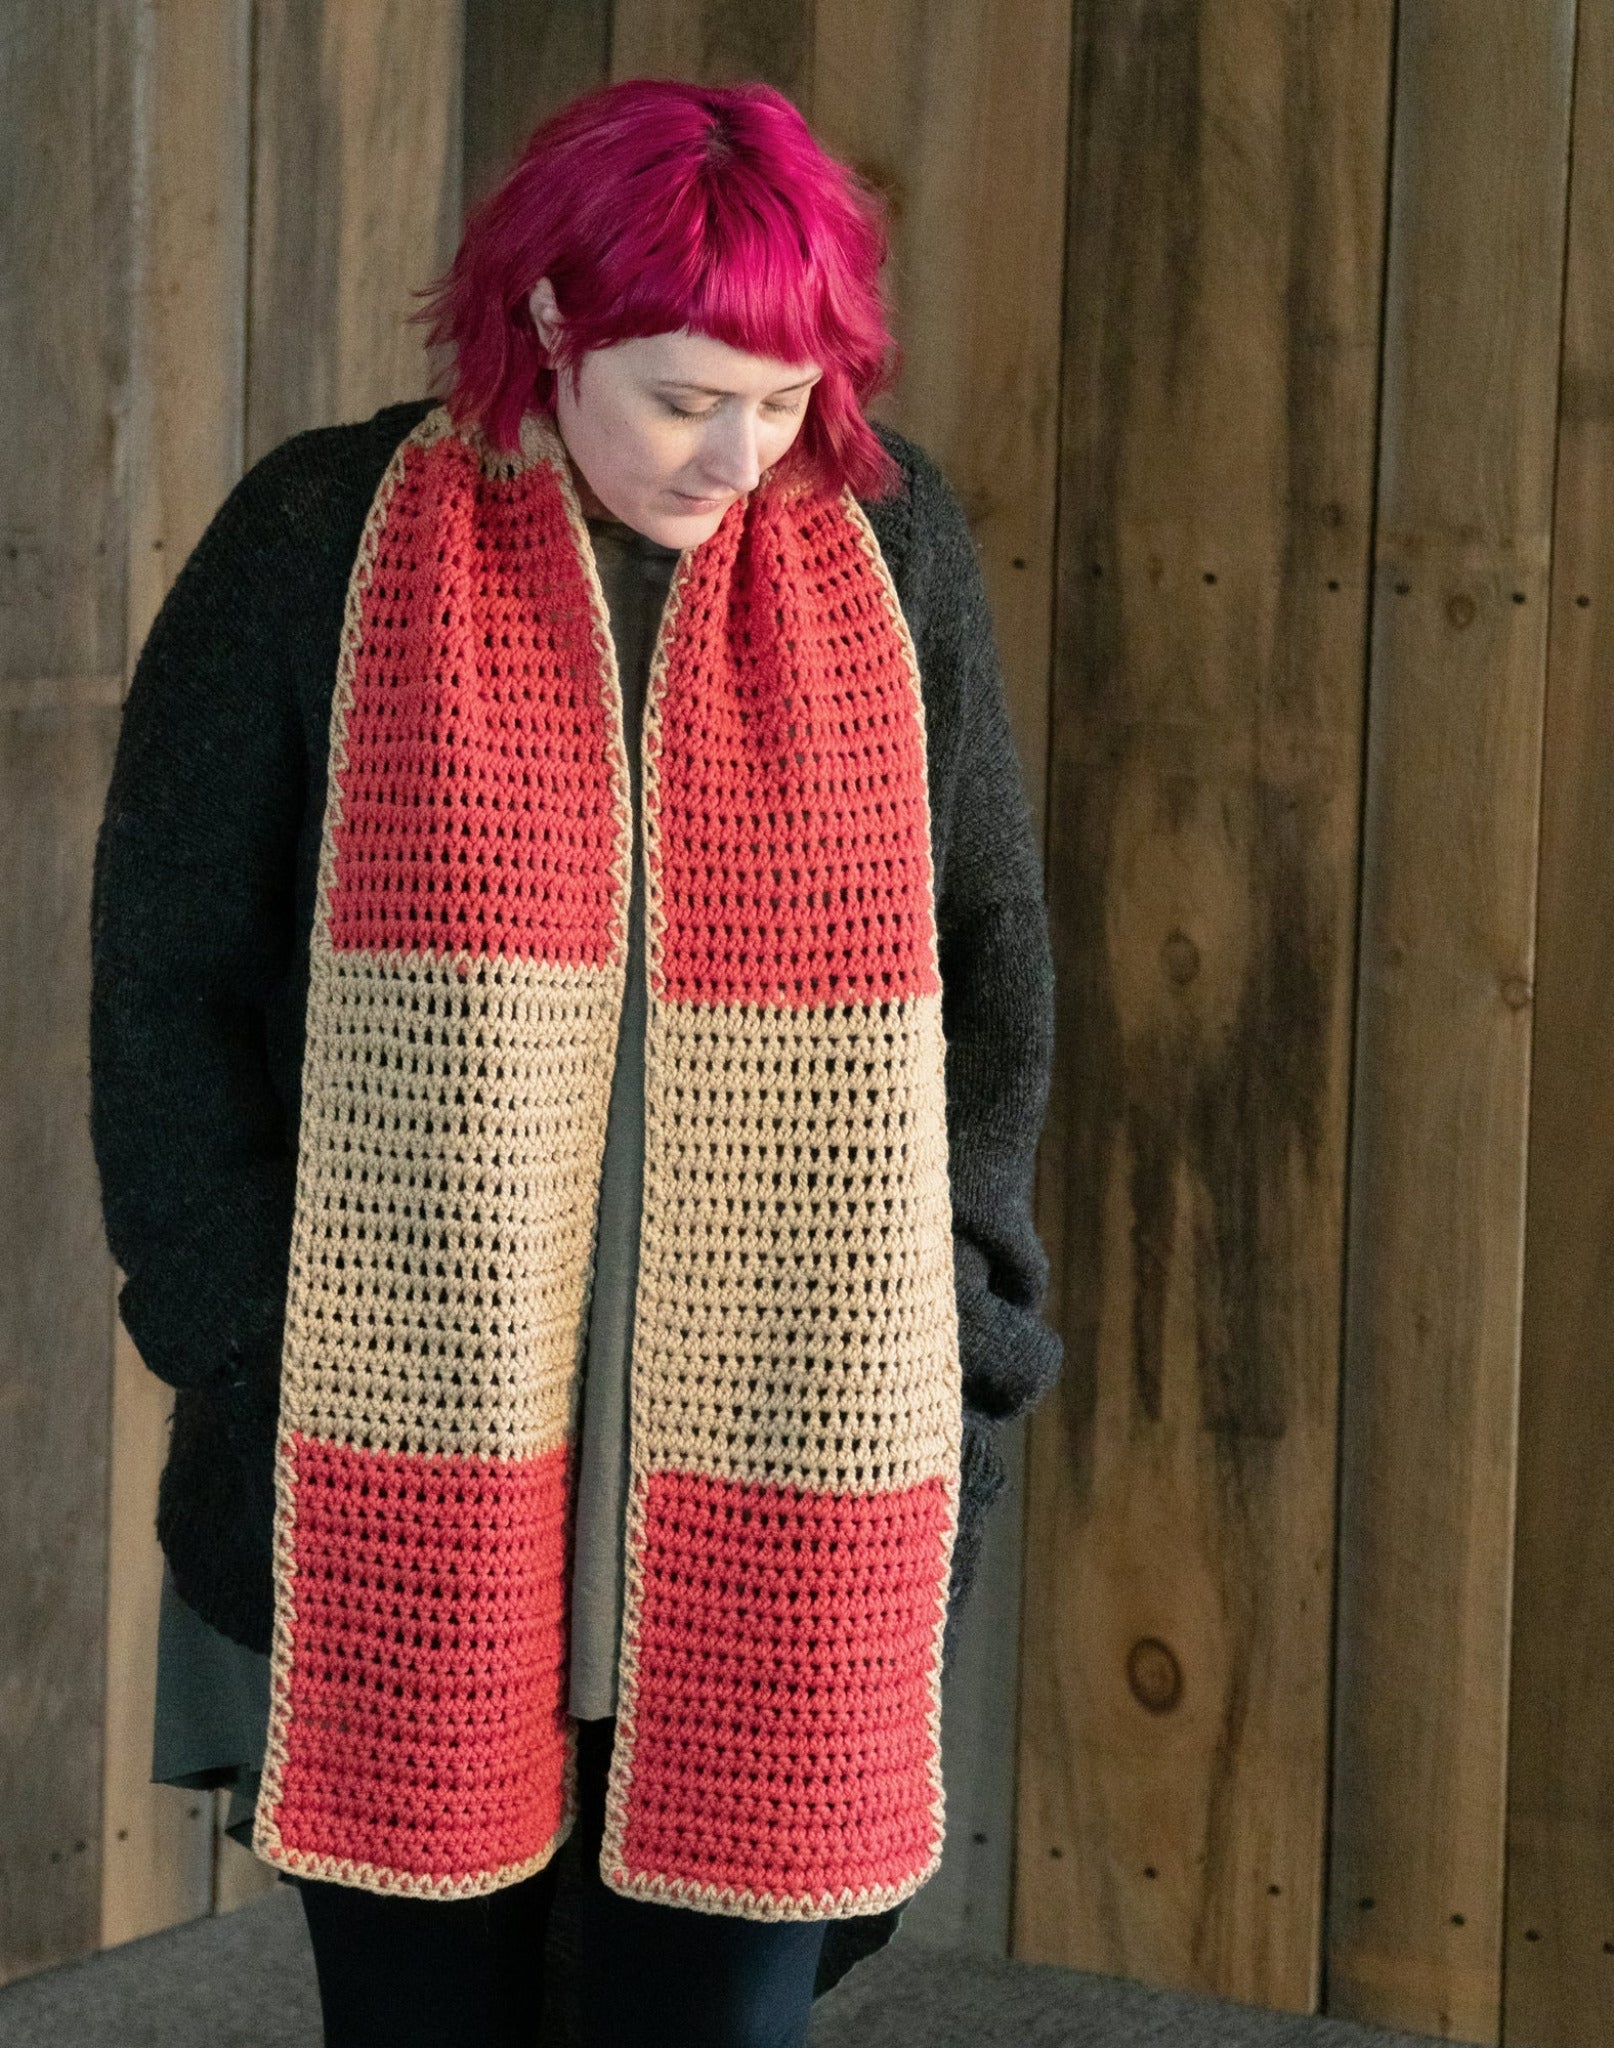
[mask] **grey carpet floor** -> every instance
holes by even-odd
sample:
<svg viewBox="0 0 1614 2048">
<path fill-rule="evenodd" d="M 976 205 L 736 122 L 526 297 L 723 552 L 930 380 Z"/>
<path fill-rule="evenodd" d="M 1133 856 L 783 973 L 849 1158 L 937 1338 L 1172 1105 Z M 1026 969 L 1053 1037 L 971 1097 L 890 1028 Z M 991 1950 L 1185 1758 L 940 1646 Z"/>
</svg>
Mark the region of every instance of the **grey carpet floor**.
<svg viewBox="0 0 1614 2048">
<path fill-rule="evenodd" d="M 816 2007 L 810 2048 L 1114 2048 L 1413 2048 L 1409 2037 L 1167 1994 L 1083 1973 L 1005 1962 L 983 1962 L 934 1950 L 899 1935 L 887 1950 L 857 1969 Z M 318 2005 L 312 1961 L 297 1900 L 289 1887 L 233 1912 L 147 1938 L 0 1990 L 0 2041 L 8 2048 L 320 2048 Z"/>
</svg>

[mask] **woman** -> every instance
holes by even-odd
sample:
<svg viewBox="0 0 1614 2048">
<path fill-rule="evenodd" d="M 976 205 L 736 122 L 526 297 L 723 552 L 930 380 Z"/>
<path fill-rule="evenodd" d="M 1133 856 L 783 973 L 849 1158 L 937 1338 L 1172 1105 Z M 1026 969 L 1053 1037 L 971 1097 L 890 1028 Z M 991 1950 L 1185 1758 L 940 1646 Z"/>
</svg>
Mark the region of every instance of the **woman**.
<svg viewBox="0 0 1614 2048">
<path fill-rule="evenodd" d="M 813 1994 L 884 1938 L 941 1855 L 940 1676 L 988 1506 L 1001 1483 L 995 1428 L 1046 1390 L 1059 1363 L 1028 1200 L 1050 1063 L 1051 981 L 1040 872 L 973 549 L 955 497 L 921 450 L 863 415 L 895 361 L 878 291 L 887 238 L 875 201 L 772 90 L 633 82 L 587 96 L 548 121 L 477 212 L 425 315 L 454 360 L 449 392 L 278 447 L 232 492 L 173 586 L 132 679 L 98 850 L 93 910 L 92 1125 L 123 1317 L 147 1364 L 178 1389 L 157 1525 L 166 1555 L 155 1776 L 236 1787 L 231 1819 L 304 1901 L 330 2043 L 531 2041 L 563 1842 L 571 1858 L 580 2038 L 593 2042 L 799 2043 Z"/>
</svg>

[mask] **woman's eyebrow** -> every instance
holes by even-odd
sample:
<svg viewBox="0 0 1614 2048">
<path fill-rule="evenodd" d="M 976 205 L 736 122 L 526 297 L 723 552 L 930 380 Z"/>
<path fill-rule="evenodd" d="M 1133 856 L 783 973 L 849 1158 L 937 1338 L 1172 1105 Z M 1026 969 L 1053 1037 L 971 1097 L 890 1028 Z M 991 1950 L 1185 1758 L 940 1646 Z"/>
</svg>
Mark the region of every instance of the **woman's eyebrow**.
<svg viewBox="0 0 1614 2048">
<path fill-rule="evenodd" d="M 658 388 L 676 390 L 717 397 L 740 395 L 720 387 L 707 387 L 689 381 L 663 378 L 656 381 Z M 777 392 L 793 391 L 807 388 L 819 380 L 823 372 L 815 372 L 812 376 L 789 385 L 776 387 Z"/>
</svg>

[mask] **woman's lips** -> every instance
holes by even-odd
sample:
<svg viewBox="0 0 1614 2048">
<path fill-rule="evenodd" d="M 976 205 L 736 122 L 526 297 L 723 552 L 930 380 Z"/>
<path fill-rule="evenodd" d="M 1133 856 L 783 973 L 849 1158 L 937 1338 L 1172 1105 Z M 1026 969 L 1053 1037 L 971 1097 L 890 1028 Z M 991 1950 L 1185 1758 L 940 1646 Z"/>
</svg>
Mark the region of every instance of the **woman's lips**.
<svg viewBox="0 0 1614 2048">
<path fill-rule="evenodd" d="M 694 511 L 709 511 L 717 508 L 727 502 L 722 496 L 701 498 L 679 491 L 673 492 Z"/>
</svg>

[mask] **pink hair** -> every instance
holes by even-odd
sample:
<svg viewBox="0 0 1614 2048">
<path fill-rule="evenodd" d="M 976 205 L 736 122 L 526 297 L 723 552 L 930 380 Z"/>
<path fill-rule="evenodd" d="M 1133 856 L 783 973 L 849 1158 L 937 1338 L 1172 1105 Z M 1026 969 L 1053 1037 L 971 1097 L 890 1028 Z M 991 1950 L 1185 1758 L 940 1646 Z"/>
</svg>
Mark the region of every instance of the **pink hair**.
<svg viewBox="0 0 1614 2048">
<path fill-rule="evenodd" d="M 432 345 L 452 348 L 452 379 L 445 402 L 457 425 L 473 418 L 494 447 L 515 450 L 525 410 L 554 411 L 556 371 L 575 373 L 584 353 L 625 339 L 686 329 L 781 362 L 822 366 L 800 434 L 772 474 L 876 499 L 899 485 L 900 472 L 871 429 L 862 408 L 894 378 L 901 355 L 887 327 L 879 277 L 889 244 L 883 202 L 855 172 L 821 149 L 791 102 L 763 83 L 709 88 L 671 81 L 629 80 L 578 96 L 539 126 L 502 182 L 471 211 L 450 269 L 420 294 Z M 543 275 L 550 277 L 565 330 L 551 360 L 540 346 L 527 300 Z"/>
</svg>

